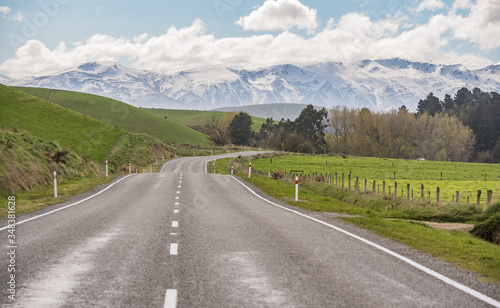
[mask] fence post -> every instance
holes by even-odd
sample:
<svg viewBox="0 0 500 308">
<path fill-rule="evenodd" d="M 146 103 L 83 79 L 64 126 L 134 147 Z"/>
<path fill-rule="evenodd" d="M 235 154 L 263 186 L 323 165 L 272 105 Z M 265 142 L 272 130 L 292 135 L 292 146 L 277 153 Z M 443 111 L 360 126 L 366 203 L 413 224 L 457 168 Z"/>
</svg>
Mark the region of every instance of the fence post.
<svg viewBox="0 0 500 308">
<path fill-rule="evenodd" d="M 397 197 L 397 190 L 398 192 L 397 187 L 397 182 L 394 182 L 395 186 L 394 192 L 394 196 Z"/>
<path fill-rule="evenodd" d="M 410 184 L 407 184 L 407 200 L 410 201 L 410 191 L 411 187 Z"/>
<path fill-rule="evenodd" d="M 373 183 L 373 193 L 376 193 L 376 180 L 374 180 Z"/>
<path fill-rule="evenodd" d="M 478 190 L 477 193 L 477 204 L 479 207 L 480 204 L 481 190 Z"/>
<path fill-rule="evenodd" d="M 339 173 L 335 172 L 335 186 L 338 187 L 338 174 Z"/>
<path fill-rule="evenodd" d="M 487 202 L 486 207 L 488 208 L 492 206 L 492 190 L 488 190 L 487 193 Z"/>
<path fill-rule="evenodd" d="M 54 198 L 57 198 L 58 197 L 57 190 L 57 172 L 55 171 L 53 172 L 54 180 Z"/>
<path fill-rule="evenodd" d="M 295 201 L 298 202 L 298 177 L 296 177 L 295 180 Z"/>
<path fill-rule="evenodd" d="M 436 202 L 439 203 L 440 201 L 440 189 L 441 188 L 437 187 L 436 194 Z"/>
<path fill-rule="evenodd" d="M 458 203 L 459 203 L 460 199 L 460 192 L 458 191 L 456 191 L 456 195 L 455 202 Z"/>
<path fill-rule="evenodd" d="M 359 177 L 356 177 L 355 188 L 355 190 L 359 191 Z"/>
<path fill-rule="evenodd" d="M 421 199 L 424 199 L 424 186 L 422 183 L 421 188 Z"/>
<path fill-rule="evenodd" d="M 344 185 L 344 173 L 342 173 L 342 187 L 341 185 L 342 189 L 343 190 L 345 186 Z"/>
<path fill-rule="evenodd" d="M 366 193 L 367 191 L 367 179 L 364 179 L 364 187 L 363 192 Z"/>
<path fill-rule="evenodd" d="M 384 180 L 382 184 L 383 184 L 382 187 L 383 185 L 382 193 L 383 191 L 383 196 L 385 196 L 385 189 L 386 185 L 384 184 L 386 184 Z"/>
<path fill-rule="evenodd" d="M 349 175 L 348 178 L 348 189 L 351 189 L 351 175 Z"/>
</svg>

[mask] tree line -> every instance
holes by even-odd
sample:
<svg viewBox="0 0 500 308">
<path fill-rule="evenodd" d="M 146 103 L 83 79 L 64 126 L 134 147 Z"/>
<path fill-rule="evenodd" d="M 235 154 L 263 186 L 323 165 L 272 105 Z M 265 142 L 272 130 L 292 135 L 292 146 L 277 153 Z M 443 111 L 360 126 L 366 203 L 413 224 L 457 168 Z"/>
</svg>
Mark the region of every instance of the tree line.
<svg viewBox="0 0 500 308">
<path fill-rule="evenodd" d="M 444 99 L 441 101 L 431 93 L 424 99 L 419 101 L 417 109 L 417 116 L 426 113 L 432 116 L 438 115 L 445 115 L 457 117 L 463 125 L 471 128 L 476 138 L 476 144 L 472 156 L 475 161 L 480 162 L 499 162 L 500 158 L 500 94 L 493 92 L 483 92 L 479 88 L 475 88 L 471 91 L 466 88 L 461 88 L 453 98 L 449 95 L 445 95 Z"/>
<path fill-rule="evenodd" d="M 424 99 L 419 101 L 416 114 L 409 112 L 405 106 L 388 112 L 375 112 L 368 109 L 351 109 L 344 106 L 338 106 L 328 111 L 324 108 L 317 110 L 309 104 L 294 121 L 282 119 L 278 122 L 269 117 L 257 133 L 251 130 L 252 120 L 249 114 L 242 112 L 234 112 L 223 115 L 214 112 L 205 125 L 205 130 L 212 141 L 219 145 L 231 143 L 238 145 L 248 145 L 291 152 L 310 153 L 326 153 L 408 159 L 424 158 L 429 160 L 495 162 L 500 161 L 500 95 L 494 92 L 486 93 L 477 88 L 471 91 L 462 87 L 453 98 L 447 94 L 442 102 L 431 93 Z"/>
<path fill-rule="evenodd" d="M 464 125 L 454 116 L 437 114 L 432 116 L 427 113 L 417 116 L 410 113 L 404 108 L 387 112 L 373 112 L 367 109 L 349 109 L 345 107 L 335 107 L 330 114 L 330 134 L 326 135 L 331 152 L 362 156 L 412 159 L 421 158 L 433 160 L 465 162 L 470 159 L 473 152 L 475 140 L 472 130 Z"/>
<path fill-rule="evenodd" d="M 325 108 L 317 111 L 312 105 L 308 105 L 301 113 L 297 119 L 293 121 L 282 119 L 278 122 L 269 117 L 258 132 L 254 132 L 251 127 L 253 123 L 250 115 L 244 112 L 233 112 L 223 115 L 213 112 L 205 125 L 204 130 L 211 140 L 218 145 L 226 145 L 228 142 L 236 145 L 247 145 L 256 146 L 285 151 L 307 153 L 322 153 L 326 151 L 325 130 L 327 126 L 327 117 L 328 113 Z"/>
</svg>

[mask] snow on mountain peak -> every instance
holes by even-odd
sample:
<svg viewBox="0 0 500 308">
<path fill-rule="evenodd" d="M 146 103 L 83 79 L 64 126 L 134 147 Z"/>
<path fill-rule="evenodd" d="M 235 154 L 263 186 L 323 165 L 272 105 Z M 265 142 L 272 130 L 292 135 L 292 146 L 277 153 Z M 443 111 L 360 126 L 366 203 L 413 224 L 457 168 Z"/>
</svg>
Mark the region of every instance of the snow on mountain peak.
<svg viewBox="0 0 500 308">
<path fill-rule="evenodd" d="M 115 72 L 126 71 L 127 69 L 126 67 L 122 65 L 115 62 L 105 61 L 101 61 L 99 62 L 89 62 L 81 65 L 77 67 L 78 72 L 79 71 L 84 72 L 91 74 L 102 74 L 108 72 Z"/>
<path fill-rule="evenodd" d="M 453 94 L 462 87 L 478 87 L 485 91 L 500 92 L 500 65 L 494 65 L 478 70 L 469 70 L 461 65 L 444 65 L 422 62 L 416 62 L 398 58 L 375 60 L 364 60 L 345 64 L 338 62 L 320 63 L 303 67 L 287 64 L 254 69 L 238 69 L 221 66 L 209 66 L 168 74 L 164 74 L 130 68 L 114 62 L 89 62 L 63 72 L 46 76 L 17 79 L 6 79 L 5 84 L 60 89 L 90 93 L 114 98 L 136 106 L 185 109 L 211 109 L 229 106 L 238 106 L 271 103 L 306 103 L 329 108 L 338 105 L 379 110 L 387 110 L 405 105 L 411 110 L 415 110 L 420 99 L 424 98 L 431 92 L 441 99 L 446 94 Z M 0 83 L 5 79 L 0 77 Z"/>
</svg>

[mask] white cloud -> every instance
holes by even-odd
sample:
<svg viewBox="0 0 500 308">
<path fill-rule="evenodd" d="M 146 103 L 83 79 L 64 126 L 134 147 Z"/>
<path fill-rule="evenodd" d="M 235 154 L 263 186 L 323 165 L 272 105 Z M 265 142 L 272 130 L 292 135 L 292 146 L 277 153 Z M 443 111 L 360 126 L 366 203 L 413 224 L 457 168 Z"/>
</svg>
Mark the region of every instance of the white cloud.
<svg viewBox="0 0 500 308">
<path fill-rule="evenodd" d="M 460 8 L 470 8 L 470 13 L 466 16 L 458 15 L 452 10 L 448 16 L 448 20 L 450 27 L 453 31 L 455 39 L 468 41 L 476 44 L 481 50 L 490 51 L 500 47 L 500 0 L 479 0 L 475 3 L 467 7 L 467 1 L 462 1 Z"/>
<path fill-rule="evenodd" d="M 423 0 L 419 5 L 416 10 L 416 12 L 421 12 L 425 10 L 428 10 L 433 11 L 439 9 L 441 9 L 445 7 L 445 4 L 440 0 Z"/>
<path fill-rule="evenodd" d="M 195 20 L 192 25 L 184 28 L 171 27 L 160 36 L 151 36 L 145 33 L 130 39 L 101 34 L 96 34 L 85 41 L 69 46 L 62 42 L 52 50 L 37 40 L 31 40 L 17 50 L 15 56 L 0 64 L 0 71 L 8 72 L 10 77 L 18 77 L 24 75 L 40 75 L 60 71 L 90 61 L 117 61 L 125 58 L 136 68 L 165 72 L 169 72 L 209 65 L 221 65 L 233 67 L 255 67 L 291 63 L 297 65 L 306 65 L 320 62 L 337 61 L 348 62 L 366 59 L 376 59 L 398 57 L 420 61 L 434 61 L 438 63 L 451 64 L 464 63 L 470 68 L 478 68 L 494 63 L 489 60 L 474 54 L 461 54 L 443 51 L 457 34 L 452 30 L 458 30 L 460 18 L 470 18 L 474 20 L 479 12 L 478 8 L 472 8 L 471 15 L 466 17 L 451 14 L 434 16 L 425 24 L 406 27 L 411 21 L 406 15 L 398 14 L 376 21 L 361 13 L 350 13 L 343 16 L 337 21 L 331 20 L 325 28 L 310 37 L 286 31 L 276 35 L 264 34 L 245 37 L 229 37 L 219 38 L 207 33 L 205 25 L 201 20 Z M 496 24 L 495 15 L 481 22 Z M 463 40 L 473 40 L 469 36 L 465 36 L 465 30 Z M 498 34 L 489 34 L 499 41 Z M 487 25 L 482 25 L 486 30 L 490 31 Z M 479 15 L 488 18 L 484 12 Z"/>
<path fill-rule="evenodd" d="M 252 12 L 248 16 L 242 17 L 234 24 L 241 26 L 246 31 L 250 30 L 259 31 L 289 30 L 295 27 L 298 29 L 304 29 L 313 34 L 319 25 L 317 18 L 317 10 L 304 5 L 298 0 L 267 0 L 263 5 Z"/>
<path fill-rule="evenodd" d="M 10 7 L 4 6 L 0 6 L 0 13 L 5 14 L 6 14 L 10 13 L 11 9 Z"/>
<path fill-rule="evenodd" d="M 17 12 L 16 14 L 9 18 L 9 20 L 14 20 L 20 22 L 22 22 L 24 16 L 23 15 L 21 12 Z"/>
<path fill-rule="evenodd" d="M 451 12 L 454 13 L 459 9 L 469 9 L 472 5 L 471 1 L 469 0 L 455 0 L 453 4 Z"/>
</svg>

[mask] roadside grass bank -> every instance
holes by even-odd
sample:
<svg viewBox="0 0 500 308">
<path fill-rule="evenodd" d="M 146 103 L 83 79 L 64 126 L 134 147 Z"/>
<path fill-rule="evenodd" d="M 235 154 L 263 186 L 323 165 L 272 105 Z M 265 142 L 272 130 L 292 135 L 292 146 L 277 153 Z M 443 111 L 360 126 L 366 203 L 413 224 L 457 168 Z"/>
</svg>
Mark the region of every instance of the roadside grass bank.
<svg viewBox="0 0 500 308">
<path fill-rule="evenodd" d="M 54 188 L 52 187 L 31 191 L 23 191 L 12 194 L 7 194 L 1 197 L 3 200 L 7 200 L 7 196 L 12 195 L 16 196 L 16 216 L 33 212 L 51 205 L 62 203 L 79 194 L 84 193 L 99 185 L 109 183 L 119 175 L 115 174 L 108 177 L 103 176 L 83 178 L 76 178 L 69 180 L 65 180 L 58 183 L 58 198 L 54 198 Z M 3 220 L 7 218 L 7 202 L 3 202 L 0 206 L 0 220 Z"/>
<path fill-rule="evenodd" d="M 256 161 L 256 157 L 218 160 L 215 165 L 210 164 L 209 168 L 215 168 L 223 174 L 228 174 L 234 165 L 235 174 L 252 184 L 258 187 L 265 193 L 291 205 L 308 210 L 320 212 L 333 212 L 360 216 L 337 218 L 374 232 L 380 235 L 403 243 L 414 249 L 419 250 L 451 263 L 462 269 L 473 271 L 485 277 L 487 282 L 493 282 L 500 283 L 500 246 L 475 237 L 471 233 L 464 231 L 448 231 L 431 228 L 418 221 L 431 220 L 437 222 L 459 221 L 479 225 L 495 216 L 500 209 L 500 204 L 496 204 L 486 211 L 479 207 L 463 205 L 454 205 L 439 207 L 430 204 L 406 204 L 398 198 L 364 195 L 354 191 L 341 190 L 324 183 L 301 183 L 299 190 L 299 202 L 294 202 L 295 188 L 291 181 L 276 180 L 263 175 L 253 175 L 248 179 L 248 163 L 252 160 L 252 169 Z"/>
</svg>

